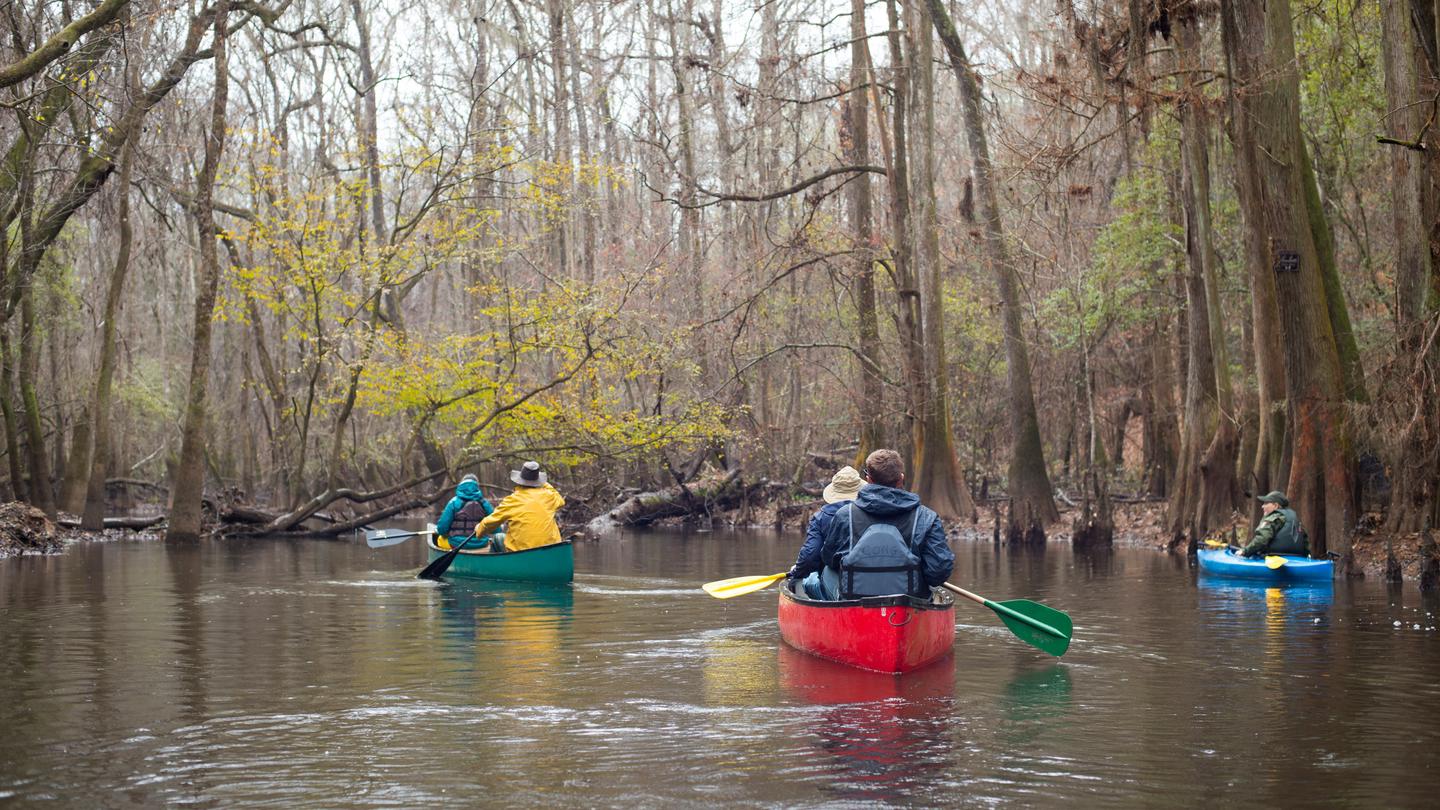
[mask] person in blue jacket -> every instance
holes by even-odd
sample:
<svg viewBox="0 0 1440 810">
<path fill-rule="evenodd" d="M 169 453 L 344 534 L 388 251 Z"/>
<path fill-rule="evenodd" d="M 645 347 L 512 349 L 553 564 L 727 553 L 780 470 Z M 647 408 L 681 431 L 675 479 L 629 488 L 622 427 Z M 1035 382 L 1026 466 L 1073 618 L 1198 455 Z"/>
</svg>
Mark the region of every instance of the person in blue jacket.
<svg viewBox="0 0 1440 810">
<path fill-rule="evenodd" d="M 436 530 L 439 536 L 436 545 L 443 550 L 451 549 L 448 539 L 453 537 L 460 541 L 474 533 L 474 527 L 493 511 L 493 507 L 484 496 L 479 486 L 477 476 L 467 473 L 456 487 L 455 495 L 447 504 L 436 523 Z M 473 543 L 477 550 L 483 544 Z"/>
<path fill-rule="evenodd" d="M 906 592 L 917 597 L 929 598 L 931 588 L 938 587 L 949 578 L 955 561 L 941 522 L 933 511 L 921 505 L 918 496 L 904 489 L 904 464 L 896 450 L 880 449 L 867 456 L 862 473 L 867 483 L 849 505 L 836 511 L 826 528 L 821 547 L 821 579 L 827 582 L 826 590 L 842 599 Z M 897 554 L 908 561 L 902 566 L 895 565 Z M 873 535 L 877 542 L 859 542 Z M 899 581 L 899 585 L 876 587 L 880 583 L 890 584 Z M 888 540 L 897 547 L 888 548 L 882 544 Z"/>
<path fill-rule="evenodd" d="M 823 538 L 834 514 L 856 497 L 864 483 L 858 471 L 847 465 L 836 472 L 821 494 L 826 504 L 812 516 L 808 523 L 806 537 L 795 563 L 788 574 L 788 578 L 801 580 L 806 593 L 813 599 L 837 599 L 836 595 L 826 590 L 819 573 L 822 566 L 820 555 Z"/>
</svg>

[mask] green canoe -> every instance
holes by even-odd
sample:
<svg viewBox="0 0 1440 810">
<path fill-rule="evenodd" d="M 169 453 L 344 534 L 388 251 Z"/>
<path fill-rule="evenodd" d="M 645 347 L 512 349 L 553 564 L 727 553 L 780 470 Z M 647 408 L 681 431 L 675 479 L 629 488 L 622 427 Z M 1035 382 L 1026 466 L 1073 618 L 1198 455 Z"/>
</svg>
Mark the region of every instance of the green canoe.
<svg viewBox="0 0 1440 810">
<path fill-rule="evenodd" d="M 561 542 L 519 551 L 495 553 L 470 549 L 470 545 L 458 553 L 446 575 L 499 580 L 554 583 L 568 583 L 574 579 L 573 548 L 571 542 Z M 446 553 L 435 545 L 435 535 L 430 535 L 426 539 L 429 550 L 429 561 L 433 562 Z M 470 544 L 478 548 L 483 547 L 477 539 Z"/>
</svg>

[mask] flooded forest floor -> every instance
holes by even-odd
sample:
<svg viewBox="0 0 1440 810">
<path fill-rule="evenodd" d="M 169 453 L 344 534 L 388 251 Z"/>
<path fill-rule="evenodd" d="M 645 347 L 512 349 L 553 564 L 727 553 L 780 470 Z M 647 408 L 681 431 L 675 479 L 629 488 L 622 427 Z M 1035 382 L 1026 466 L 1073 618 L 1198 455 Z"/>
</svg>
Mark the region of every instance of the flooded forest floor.
<svg viewBox="0 0 1440 810">
<path fill-rule="evenodd" d="M 810 516 L 825 503 L 814 492 L 788 493 L 773 488 L 733 501 L 707 504 L 704 498 L 668 513 L 621 524 L 605 520 L 620 511 L 627 501 L 613 509 L 595 514 L 566 509 L 560 516 L 567 537 L 574 540 L 601 540 L 611 525 L 673 529 L 753 528 L 795 533 L 797 550 Z M 101 532 L 83 531 L 74 516 L 62 515 L 58 524 L 46 518 L 45 513 L 24 503 L 0 503 L 0 558 L 29 553 L 56 553 L 72 540 L 160 539 L 164 524 L 136 528 L 108 528 Z M 1424 567 L 1426 538 L 1420 533 L 1391 537 L 1380 533 L 1384 513 L 1368 512 L 1362 516 L 1351 539 L 1357 563 L 1368 579 L 1397 575 L 1406 580 L 1421 579 Z M 1166 525 L 1166 501 L 1141 500 L 1113 504 L 1114 546 L 1170 551 L 1174 540 Z M 977 506 L 976 521 L 944 521 L 950 541 L 1002 543 L 1005 500 L 993 499 Z M 1080 508 L 1060 503 L 1060 519 L 1046 529 L 1048 543 L 1069 544 Z M 1237 512 L 1230 523 L 1210 535 L 1242 546 L 1249 538 L 1254 525 Z M 398 516 L 415 520 L 434 519 L 427 511 L 421 510 Z M 147 504 L 144 511 L 153 514 L 164 508 L 159 504 Z"/>
</svg>

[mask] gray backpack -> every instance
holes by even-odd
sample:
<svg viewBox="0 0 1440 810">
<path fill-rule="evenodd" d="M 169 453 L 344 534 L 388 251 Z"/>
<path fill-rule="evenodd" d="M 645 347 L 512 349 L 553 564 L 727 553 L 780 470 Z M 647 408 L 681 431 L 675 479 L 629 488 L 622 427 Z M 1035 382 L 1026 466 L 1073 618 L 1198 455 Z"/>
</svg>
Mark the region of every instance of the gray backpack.
<svg viewBox="0 0 1440 810">
<path fill-rule="evenodd" d="M 922 515 L 922 508 L 918 507 L 902 518 L 900 526 L 874 517 L 852 503 L 850 509 L 850 545 L 838 561 L 840 599 L 845 600 L 876 596 L 903 594 L 925 597 L 929 595 L 924 583 L 921 561 L 917 552 L 918 542 L 930 528 L 933 513 Z"/>
</svg>

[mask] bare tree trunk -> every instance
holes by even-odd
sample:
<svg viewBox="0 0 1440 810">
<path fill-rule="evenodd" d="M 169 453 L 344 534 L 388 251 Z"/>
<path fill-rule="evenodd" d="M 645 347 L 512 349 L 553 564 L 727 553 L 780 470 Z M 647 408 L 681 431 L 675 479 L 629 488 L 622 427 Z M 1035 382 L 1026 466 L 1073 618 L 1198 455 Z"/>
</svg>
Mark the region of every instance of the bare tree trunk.
<svg viewBox="0 0 1440 810">
<path fill-rule="evenodd" d="M 15 383 L 14 385 L 13 354 L 10 344 L 10 324 L 3 316 L 3 306 L 0 306 L 0 414 L 3 418 L 11 495 L 18 500 L 31 501 L 30 495 L 21 461 L 22 453 L 14 404 Z"/>
<path fill-rule="evenodd" d="M 949 408 L 948 367 L 945 348 L 943 274 L 935 182 L 939 169 L 935 159 L 935 135 L 933 39 L 930 21 L 924 5 L 915 7 L 914 12 L 918 18 L 910 29 L 915 38 L 916 50 L 915 96 L 919 101 L 921 179 L 918 198 L 917 225 L 924 277 L 922 330 L 926 362 L 926 383 L 913 464 L 914 473 L 913 488 L 922 501 L 942 517 L 952 519 L 975 518 L 975 506 L 964 480 L 954 446 Z"/>
<path fill-rule="evenodd" d="M 93 447 L 93 432 L 94 412 L 87 406 L 77 415 L 69 451 L 65 456 L 60 489 L 59 508 L 71 514 L 79 514 L 83 510 Z M 51 377 L 56 380 L 63 379 L 57 370 Z M 55 347 L 52 343 L 52 360 Z M 56 442 L 57 451 L 61 445 Z"/>
<path fill-rule="evenodd" d="M 909 145 L 907 131 L 909 89 L 912 71 L 901 42 L 901 25 L 895 0 L 887 0 L 887 12 L 889 23 L 888 41 L 891 60 L 893 95 L 892 124 L 893 144 L 891 165 L 886 166 L 890 189 L 892 253 L 900 314 L 899 327 L 906 383 L 906 433 L 913 438 L 919 437 L 918 421 L 922 412 L 924 396 L 924 351 L 920 320 L 920 292 L 914 275 L 910 214 L 911 207 L 910 194 Z M 919 444 L 912 444 L 911 460 L 920 454 Z"/>
<path fill-rule="evenodd" d="M 133 237 L 129 200 L 135 148 L 132 141 L 127 143 L 122 152 L 118 182 L 119 186 L 118 221 L 119 238 L 115 262 L 110 276 L 103 313 L 100 360 L 96 384 L 91 400 L 91 411 L 94 416 L 94 447 L 84 500 L 81 528 L 90 531 L 103 530 L 106 504 L 106 481 L 110 461 L 111 445 L 111 395 L 117 355 L 117 329 L 124 286 L 129 267 Z"/>
<path fill-rule="evenodd" d="M 382 178 L 379 163 L 378 140 L 378 116 L 375 90 L 377 79 L 372 58 L 370 26 L 360 0 L 350 0 L 358 35 L 358 45 L 357 49 L 360 69 L 362 114 L 358 116 L 362 129 L 362 140 L 370 200 L 370 211 L 374 232 L 377 236 L 386 233 Z"/>
<path fill-rule="evenodd" d="M 1143 390 L 1146 414 L 1143 453 L 1147 492 L 1153 497 L 1169 497 L 1173 495 L 1175 474 L 1179 452 L 1178 441 L 1179 433 L 1174 395 L 1175 381 L 1167 324 L 1168 316 L 1163 316 L 1154 320 L 1146 332 L 1146 367 L 1150 371 L 1148 383 Z"/>
<path fill-rule="evenodd" d="M 212 320 L 219 275 L 216 226 L 214 215 L 214 186 L 224 148 L 226 135 L 226 105 L 228 101 L 227 21 L 229 14 L 229 0 L 219 0 L 213 29 L 214 79 L 211 122 L 207 136 L 204 161 L 196 181 L 196 220 L 201 254 L 200 273 L 197 282 L 189 389 L 184 416 L 181 454 L 172 485 L 172 498 L 166 539 L 170 541 L 193 541 L 198 539 L 201 531 L 203 489 L 206 478 L 205 459 L 205 432 L 207 388 L 211 355 Z"/>
<path fill-rule="evenodd" d="M 1234 177 L 1244 225 L 1245 262 L 1251 295 L 1251 338 L 1246 347 L 1253 354 L 1256 380 L 1256 437 L 1254 455 L 1249 459 L 1248 478 L 1244 488 L 1256 495 L 1280 487 L 1288 474 L 1284 467 L 1287 452 L 1285 370 L 1279 327 L 1279 309 L 1275 275 L 1266 260 L 1269 251 L 1262 211 L 1263 202 L 1256 146 L 1245 122 L 1252 106 L 1242 102 L 1233 80 L 1227 87 L 1236 165 Z M 1228 48 L 1226 48 L 1227 71 L 1234 75 L 1235 68 Z"/>
<path fill-rule="evenodd" d="M 1350 437 L 1345 408 L 1346 392 L 1306 195 L 1304 146 L 1299 137 L 1299 94 L 1289 0 L 1221 0 L 1223 32 L 1239 100 L 1240 128 L 1251 142 L 1256 160 L 1242 164 L 1241 171 L 1257 171 L 1259 210 L 1247 218 L 1246 227 L 1263 229 L 1266 262 L 1275 276 L 1294 445 L 1287 494 L 1315 543 L 1314 552 L 1336 551 L 1345 558 L 1347 571 L 1354 573 L 1349 534 L 1354 524 Z"/>
<path fill-rule="evenodd" d="M 1185 93 L 1180 102 L 1182 165 L 1182 196 L 1185 222 L 1187 262 L 1186 289 L 1189 329 L 1185 424 L 1180 463 L 1180 488 L 1169 504 L 1169 533 L 1173 542 L 1188 534 L 1192 544 L 1201 536 L 1228 521 L 1236 502 L 1235 457 L 1239 438 L 1233 420 L 1235 413 L 1216 277 L 1218 261 L 1214 248 L 1210 203 L 1208 133 L 1201 107 L 1203 100 L 1197 80 L 1201 69 L 1196 19 L 1187 13 L 1172 22 L 1180 72 L 1185 78 Z"/>
<path fill-rule="evenodd" d="M 1408 2 L 1382 2 L 1382 46 L 1387 106 L 1386 135 L 1398 144 L 1387 146 L 1393 175 L 1390 182 L 1396 251 L 1395 293 L 1396 369 L 1402 374 L 1395 396 L 1400 427 L 1392 457 L 1392 493 L 1385 530 L 1391 534 L 1404 534 L 1440 526 L 1440 380 L 1440 349 L 1435 333 L 1440 323 L 1433 315 L 1440 311 L 1440 276 L 1432 259 L 1426 208 L 1426 144 L 1420 141 L 1426 129 L 1427 108 L 1431 103 L 1421 91 L 1419 75 L 1423 50 L 1417 37 Z"/>
<path fill-rule="evenodd" d="M 1296 142 L 1300 144 L 1299 155 L 1308 222 L 1316 249 L 1328 317 L 1332 325 L 1346 398 L 1352 402 L 1363 403 L 1369 401 L 1357 343 L 1348 314 L 1335 253 L 1333 234 L 1324 212 L 1317 180 L 1311 159 L 1297 120 Z"/>
<path fill-rule="evenodd" d="M 717 173 L 723 188 L 734 188 L 736 175 L 733 158 L 736 150 L 728 107 L 725 78 L 729 63 L 723 23 L 724 0 L 712 0 L 710 21 L 701 20 L 709 44 L 708 95 L 715 127 Z M 735 231 L 733 202 L 724 201 L 719 204 L 718 229 L 724 235 Z M 721 239 L 723 266 L 734 266 L 739 259 L 739 239 Z"/>
<path fill-rule="evenodd" d="M 872 196 L 869 174 L 863 174 L 850 181 L 850 215 L 856 250 L 856 307 L 859 330 L 861 400 L 859 410 L 861 426 L 857 460 L 862 462 L 868 453 L 884 445 L 882 416 L 884 393 L 883 381 L 879 373 L 880 345 L 874 275 Z M 851 0 L 851 59 L 850 92 L 848 96 L 849 162 L 853 165 L 869 164 L 869 95 L 874 77 L 869 65 L 864 0 Z"/>
<path fill-rule="evenodd" d="M 587 283 L 594 283 L 596 279 L 596 238 L 595 184 L 592 178 L 595 158 L 586 111 L 589 106 L 582 91 L 581 78 L 581 56 L 573 13 L 567 13 L 565 26 L 569 55 L 570 91 L 575 103 L 575 119 L 580 163 L 576 175 L 576 205 L 579 209 L 580 231 L 580 255 L 582 278 Z"/>
<path fill-rule="evenodd" d="M 679 238 L 681 277 L 686 285 L 692 323 L 698 323 L 704 319 L 705 294 L 700 214 L 695 204 L 698 173 L 695 154 L 694 97 L 690 83 L 688 62 L 689 22 L 693 17 L 693 0 L 684 0 L 684 6 L 678 17 L 673 0 L 668 0 L 671 20 L 668 29 L 671 68 L 676 88 L 676 99 L 678 135 L 677 140 L 680 152 L 680 197 L 681 202 Z M 705 339 L 697 330 L 692 339 L 703 385 L 709 378 L 709 365 Z"/>
<path fill-rule="evenodd" d="M 1008 531 L 1011 541 L 1044 542 L 1045 526 L 1059 518 L 1046 466 L 1033 393 L 1030 365 L 1020 313 L 1018 274 L 1008 254 L 981 111 L 980 88 L 960 40 L 942 0 L 927 0 L 935 29 L 946 47 L 959 83 L 964 126 L 972 160 L 972 170 L 984 231 L 985 250 L 1000 289 L 1010 397 L 1010 417 L 1014 446 L 1009 475 L 1012 504 Z"/>
<path fill-rule="evenodd" d="M 567 76 L 565 26 L 566 0 L 546 0 L 548 18 L 552 72 L 552 83 L 555 125 L 555 138 L 554 161 L 563 174 L 562 187 L 567 195 L 566 205 L 560 209 L 566 212 L 574 197 L 575 179 L 572 152 Z M 569 231 L 571 218 L 563 214 L 549 224 L 554 230 L 555 267 L 563 279 L 571 275 L 571 261 Z"/>
<path fill-rule="evenodd" d="M 40 339 L 35 323 L 33 289 L 27 288 L 21 293 L 21 330 L 19 360 L 19 380 L 31 482 L 32 503 L 52 518 L 56 516 L 56 505 L 51 469 L 47 458 L 36 386 L 39 356 L 38 345 Z"/>
</svg>

